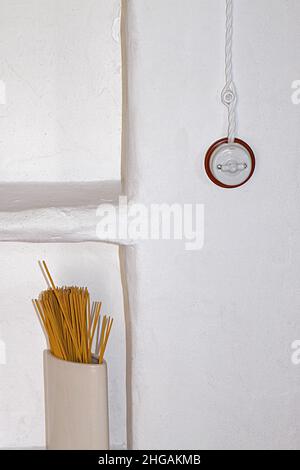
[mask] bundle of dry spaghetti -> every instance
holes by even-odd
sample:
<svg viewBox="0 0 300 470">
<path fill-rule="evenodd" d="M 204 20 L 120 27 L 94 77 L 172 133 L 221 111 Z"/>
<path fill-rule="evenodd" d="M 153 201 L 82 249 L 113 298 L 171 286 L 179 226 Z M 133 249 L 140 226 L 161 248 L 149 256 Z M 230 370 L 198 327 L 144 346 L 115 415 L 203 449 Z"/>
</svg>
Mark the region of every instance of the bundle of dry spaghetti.
<svg viewBox="0 0 300 470">
<path fill-rule="evenodd" d="M 44 275 L 51 287 L 41 293 L 38 299 L 33 300 L 34 306 L 43 326 L 49 345 L 52 354 L 58 358 L 65 360 L 74 362 L 91 363 L 98 362 L 102 364 L 112 326 L 113 320 L 105 315 L 101 318 L 101 302 L 96 302 L 90 303 L 90 296 L 87 288 L 73 287 L 64 287 L 60 288 L 56 287 L 44 260 L 40 265 Z"/>
</svg>

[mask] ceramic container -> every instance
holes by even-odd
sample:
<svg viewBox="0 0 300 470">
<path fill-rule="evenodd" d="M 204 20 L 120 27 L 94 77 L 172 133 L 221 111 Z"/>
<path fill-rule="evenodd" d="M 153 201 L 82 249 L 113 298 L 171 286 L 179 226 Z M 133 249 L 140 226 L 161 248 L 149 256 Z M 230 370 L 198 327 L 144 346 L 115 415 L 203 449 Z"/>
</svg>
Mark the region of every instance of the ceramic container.
<svg viewBox="0 0 300 470">
<path fill-rule="evenodd" d="M 77 450 L 85 449 L 98 450 L 109 450 L 108 392 L 107 379 L 107 363 L 83 364 L 56 359 L 47 349 L 44 353 L 45 412 L 46 422 L 46 447 L 50 450 L 58 449 Z"/>
</svg>

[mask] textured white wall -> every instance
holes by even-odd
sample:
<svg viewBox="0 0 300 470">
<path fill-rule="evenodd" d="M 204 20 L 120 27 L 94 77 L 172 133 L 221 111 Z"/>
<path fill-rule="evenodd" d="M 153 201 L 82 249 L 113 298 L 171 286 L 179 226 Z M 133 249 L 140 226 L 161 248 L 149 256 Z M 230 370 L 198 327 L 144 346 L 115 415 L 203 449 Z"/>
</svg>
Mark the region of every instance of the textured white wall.
<svg viewBox="0 0 300 470">
<path fill-rule="evenodd" d="M 0 130 L 1 134 L 0 149 L 1 158 L 0 165 L 1 181 L 78 181 L 118 179 L 120 175 L 121 82 L 120 77 L 120 47 L 118 29 L 120 10 L 120 0 L 33 0 L 17 1 L 0 0 Z M 6 89 L 6 103 L 2 104 L 1 86 L 4 82 Z"/>
<path fill-rule="evenodd" d="M 300 3 L 296 0 L 240 0 L 235 2 L 234 72 L 239 94 L 238 135 L 252 145 L 257 157 L 257 170 L 251 182 L 237 190 L 223 190 L 213 185 L 204 174 L 203 159 L 207 146 L 226 133 L 226 112 L 219 99 L 224 82 L 224 0 L 128 0 L 128 131 L 127 148 L 129 193 L 139 202 L 184 202 L 205 203 L 205 246 L 200 252 L 186 252 L 180 242 L 163 242 L 141 243 L 137 249 L 127 249 L 127 258 L 132 335 L 133 448 L 300 448 L 299 368 L 291 364 L 291 342 L 300 336 L 299 306 L 300 253 L 299 249 L 300 107 L 291 103 L 291 82 L 299 77 Z"/>
<path fill-rule="evenodd" d="M 92 300 L 103 300 L 103 313 L 110 313 L 115 318 L 107 353 L 109 381 L 110 415 L 110 429 L 111 443 L 113 447 L 124 447 L 126 440 L 125 419 L 125 346 L 122 290 L 119 270 L 118 247 L 104 244 L 37 244 L 1 243 L 0 248 L 1 266 L 0 275 L 1 293 L 0 336 L 1 344 L 6 346 L 6 360 L 3 364 L 0 358 L 0 447 L 44 447 L 44 410 L 42 352 L 45 347 L 44 335 L 30 300 L 36 297 L 40 291 L 46 288 L 45 282 L 37 264 L 37 259 L 46 259 L 49 267 L 57 284 L 88 286 Z"/>
<path fill-rule="evenodd" d="M 120 0 L 32 0 L 16 1 L 0 0 L 0 183 L 1 191 L 0 238 L 10 240 L 43 241 L 76 241 L 96 239 L 96 207 L 103 197 L 109 201 L 114 194 L 114 184 L 92 185 L 89 181 L 118 180 L 120 175 L 121 101 L 121 81 L 119 27 Z M 103 301 L 105 310 L 115 317 L 108 355 L 110 398 L 110 417 L 111 443 L 113 447 L 124 447 L 126 442 L 125 415 L 125 347 L 123 315 L 123 303 L 117 247 L 103 244 L 38 244 L 0 243 L 0 297 L 0 447 L 23 447 L 44 446 L 43 384 L 42 365 L 43 333 L 34 315 L 31 299 L 45 287 L 36 263 L 38 259 L 45 258 L 59 283 L 85 285 L 89 287 L 93 297 Z M 81 185 L 43 184 L 47 182 L 63 183 L 72 181 L 87 182 Z M 1 353 L 5 346 L 6 360 Z"/>
</svg>

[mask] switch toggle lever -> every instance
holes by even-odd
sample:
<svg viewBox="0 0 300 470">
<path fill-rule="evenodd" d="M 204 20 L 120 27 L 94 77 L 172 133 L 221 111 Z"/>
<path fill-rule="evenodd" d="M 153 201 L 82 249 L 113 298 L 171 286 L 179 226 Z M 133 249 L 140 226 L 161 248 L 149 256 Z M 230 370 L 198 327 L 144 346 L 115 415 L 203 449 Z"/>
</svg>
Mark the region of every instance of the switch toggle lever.
<svg viewBox="0 0 300 470">
<path fill-rule="evenodd" d="M 234 174 L 242 171 L 247 169 L 247 163 L 241 162 L 239 162 L 235 160 L 228 160 L 226 163 L 220 164 L 217 165 L 217 169 L 222 171 L 224 172 L 228 172 Z"/>
</svg>

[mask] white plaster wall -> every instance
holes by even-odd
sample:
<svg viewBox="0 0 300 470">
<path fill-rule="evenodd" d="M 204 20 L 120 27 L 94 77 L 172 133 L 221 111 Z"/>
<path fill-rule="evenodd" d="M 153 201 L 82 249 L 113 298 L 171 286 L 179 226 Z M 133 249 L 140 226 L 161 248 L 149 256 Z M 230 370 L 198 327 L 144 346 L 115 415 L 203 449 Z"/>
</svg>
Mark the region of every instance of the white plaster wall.
<svg viewBox="0 0 300 470">
<path fill-rule="evenodd" d="M 120 177 L 121 83 L 119 27 L 120 0 L 24 0 L 20 1 L 0 0 L 0 7 L 0 157 L 0 181 L 81 181 L 115 179 Z M 7 90 L 4 97 L 3 86 Z"/>
<path fill-rule="evenodd" d="M 296 0 L 235 0 L 234 73 L 239 93 L 238 134 L 252 145 L 257 157 L 257 171 L 249 184 L 237 190 L 223 190 L 213 185 L 204 174 L 203 157 L 208 146 L 226 133 L 226 112 L 220 102 L 220 95 L 224 82 L 224 0 L 128 0 L 127 32 L 128 86 L 127 154 L 128 192 L 139 202 L 192 202 L 205 204 L 205 245 L 200 252 L 186 252 L 181 242 L 148 242 L 126 250 L 126 263 L 128 269 L 132 359 L 132 447 L 137 448 L 288 448 L 300 448 L 299 368 L 291 364 L 291 342 L 300 336 L 299 306 L 300 251 L 299 247 L 300 107 L 291 103 L 291 82 L 300 78 L 299 52 L 300 44 L 300 3 Z"/>
<path fill-rule="evenodd" d="M 42 352 L 45 347 L 44 335 L 30 300 L 36 297 L 40 291 L 46 288 L 44 280 L 36 261 L 45 258 L 57 284 L 88 286 L 92 300 L 103 300 L 103 312 L 111 314 L 115 319 L 107 351 L 109 379 L 110 430 L 111 444 L 113 448 L 122 448 L 126 445 L 125 374 L 125 346 L 123 305 L 118 256 L 118 247 L 104 244 L 38 244 L 0 243 L 1 268 L 0 272 L 1 298 L 0 321 L 0 345 L 5 347 L 6 361 L 0 353 L 0 448 L 45 447 Z"/>
<path fill-rule="evenodd" d="M 31 242 L 52 241 L 58 242 L 96 240 L 96 208 L 100 202 L 115 200 L 120 181 L 121 99 L 120 20 L 120 0 L 24 0 L 20 1 L 0 0 L 0 184 L 1 188 L 0 239 Z M 45 287 L 36 262 L 45 257 L 58 283 L 88 285 L 93 297 L 103 301 L 105 310 L 113 315 L 115 319 L 108 353 L 110 400 L 110 426 L 112 447 L 122 448 L 126 445 L 125 346 L 123 302 L 117 246 L 103 244 L 38 244 L 0 243 L 0 287 L 1 305 L 0 324 L 0 447 L 26 447 L 45 446 L 44 433 L 42 353 L 45 343 L 30 300 Z M 99 185 L 92 181 L 105 181 Z M 6 360 L 1 352 L 5 348 Z"/>
</svg>

